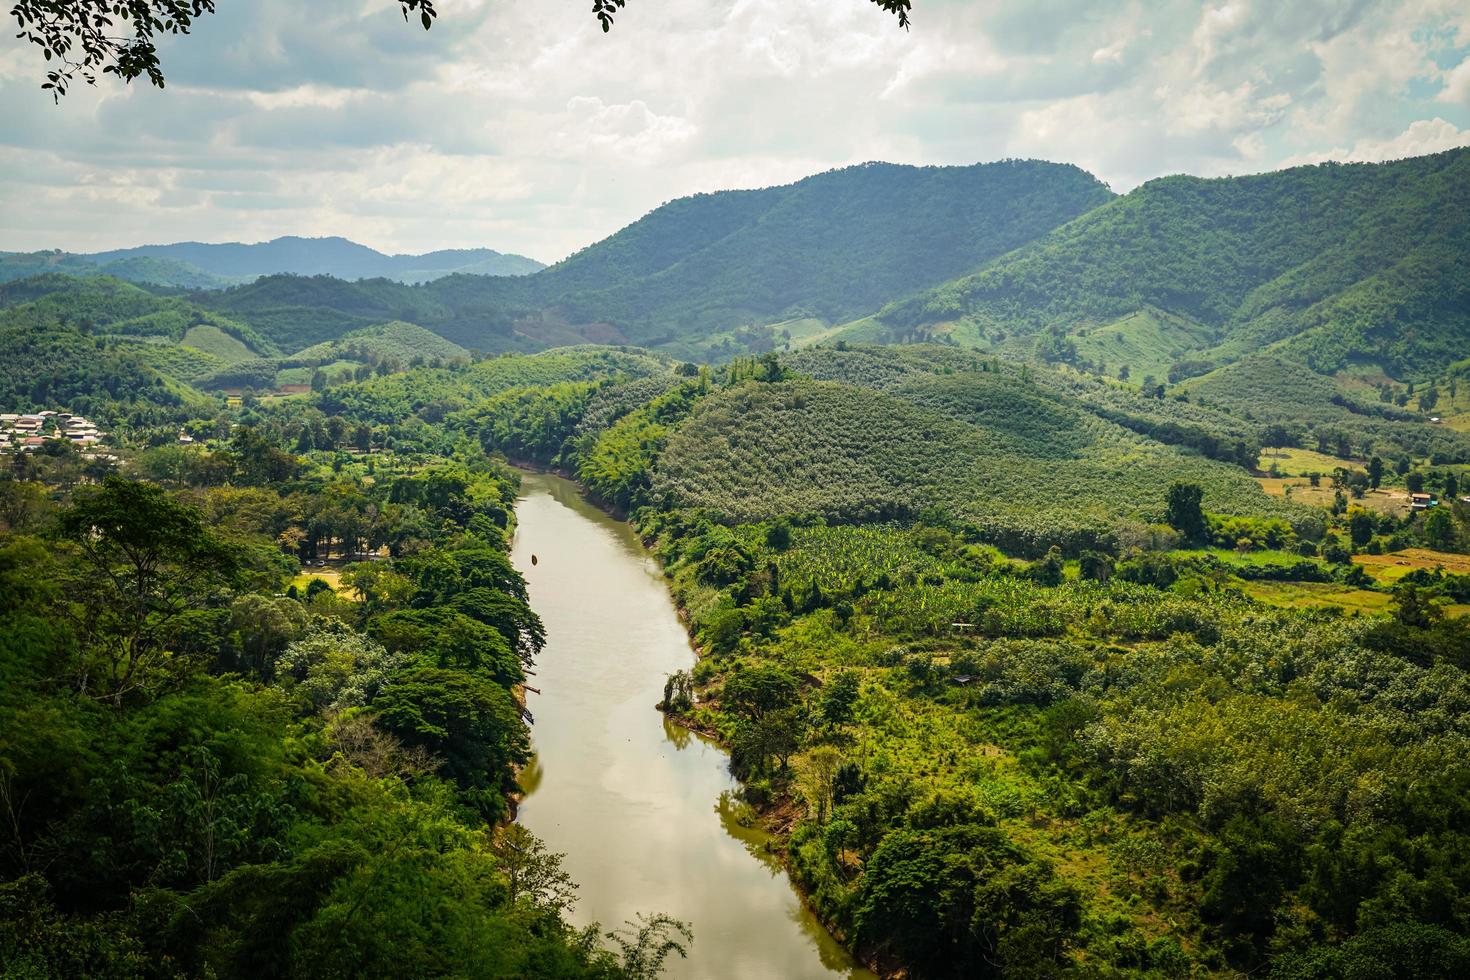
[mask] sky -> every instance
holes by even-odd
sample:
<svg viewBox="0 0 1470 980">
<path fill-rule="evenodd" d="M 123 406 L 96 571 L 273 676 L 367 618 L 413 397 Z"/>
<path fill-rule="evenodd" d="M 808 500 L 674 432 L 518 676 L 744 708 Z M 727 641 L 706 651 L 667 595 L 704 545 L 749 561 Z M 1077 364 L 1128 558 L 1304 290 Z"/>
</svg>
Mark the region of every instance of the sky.
<svg viewBox="0 0 1470 980">
<path fill-rule="evenodd" d="M 0 250 L 94 250 L 179 240 L 258 241 L 286 234 L 342 235 L 391 253 L 483 246 L 552 262 L 606 236 L 667 200 L 694 193 L 786 183 L 818 171 L 871 160 L 921 164 L 963 164 L 1018 157 L 1076 163 L 1121 192 L 1166 174 L 1237 175 L 1326 160 L 1379 161 L 1470 145 L 1470 4 L 1460 0 L 1228 0 L 1224 3 L 916 0 L 910 32 L 867 0 L 632 0 L 604 35 L 584 0 L 440 0 L 432 31 L 405 23 L 394 0 L 218 0 L 219 12 L 198 21 L 193 34 L 160 45 L 167 89 L 103 79 L 95 90 L 78 83 L 58 107 L 40 88 L 44 61 L 10 33 L 0 36 Z"/>
</svg>

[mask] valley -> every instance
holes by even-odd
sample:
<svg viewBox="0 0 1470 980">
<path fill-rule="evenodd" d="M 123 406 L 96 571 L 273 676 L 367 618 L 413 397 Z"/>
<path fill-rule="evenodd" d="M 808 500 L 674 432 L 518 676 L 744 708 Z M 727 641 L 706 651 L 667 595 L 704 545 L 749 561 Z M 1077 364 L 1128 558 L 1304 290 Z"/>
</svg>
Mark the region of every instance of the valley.
<svg viewBox="0 0 1470 980">
<path fill-rule="evenodd" d="M 259 269 L 262 246 L 190 246 L 51 257 L 0 283 L 0 799 L 5 811 L 0 952 L 52 975 L 301 975 L 330 960 L 340 976 L 1265 976 L 1456 976 L 1470 969 L 1470 753 L 1470 388 L 1465 375 L 1468 150 L 1382 163 L 1301 167 L 1240 178 L 1164 177 L 1119 195 L 1076 166 L 1015 160 L 965 167 L 849 166 L 776 187 L 681 197 L 548 268 L 482 275 L 477 254 L 367 255 L 340 239 L 281 244 L 296 267 Z M 136 278 L 137 265 L 174 262 L 208 274 L 186 281 Z"/>
</svg>

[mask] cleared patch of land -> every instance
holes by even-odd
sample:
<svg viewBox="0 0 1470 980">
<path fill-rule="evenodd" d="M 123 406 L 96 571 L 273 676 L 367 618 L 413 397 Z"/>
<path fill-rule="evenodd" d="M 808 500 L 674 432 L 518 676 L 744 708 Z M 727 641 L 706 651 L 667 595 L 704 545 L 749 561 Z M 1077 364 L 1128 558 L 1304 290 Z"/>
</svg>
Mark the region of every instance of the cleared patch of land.
<svg viewBox="0 0 1470 980">
<path fill-rule="evenodd" d="M 1192 352 L 1208 347 L 1213 342 L 1212 331 L 1185 318 L 1153 309 L 1143 309 L 1101 326 L 1079 328 L 1072 337 L 1079 355 L 1091 361 L 1102 363 L 1109 374 L 1116 374 L 1120 367 L 1127 366 L 1131 377 L 1136 381 L 1149 374 L 1164 380 L 1171 366 Z"/>
<path fill-rule="evenodd" d="M 1363 566 L 1366 572 L 1380 582 L 1387 584 L 1396 582 L 1405 575 L 1417 569 L 1441 569 L 1450 574 L 1470 574 L 1470 556 L 1418 548 L 1412 548 L 1381 555 L 1355 555 L 1353 561 Z"/>
<path fill-rule="evenodd" d="M 295 586 L 299 592 L 304 593 L 312 579 L 320 579 L 324 581 L 336 592 L 344 598 L 355 599 L 357 594 L 353 588 L 342 583 L 340 568 L 323 567 L 319 568 L 304 568 L 289 584 Z"/>
<path fill-rule="evenodd" d="M 1344 459 L 1310 450 L 1295 447 L 1263 450 L 1260 457 L 1261 470 L 1270 470 L 1273 465 L 1282 477 L 1298 477 L 1316 473 L 1326 476 L 1339 467 L 1352 471 L 1365 471 L 1364 461 L 1353 459 Z"/>
<path fill-rule="evenodd" d="M 253 359 L 259 356 L 239 340 L 215 326 L 207 324 L 199 324 L 189 328 L 182 339 L 181 344 L 213 355 L 228 363 L 233 363 Z"/>
<path fill-rule="evenodd" d="M 1334 607 L 1341 608 L 1351 613 L 1372 614 L 1387 612 L 1393 603 L 1393 597 L 1386 593 L 1347 587 L 1334 583 L 1290 583 L 1257 581 L 1242 583 L 1242 590 L 1256 600 L 1270 605 L 1293 608 L 1315 608 Z"/>
<path fill-rule="evenodd" d="M 1334 504 L 1336 492 L 1327 479 L 1319 487 L 1312 487 L 1308 479 L 1300 477 L 1284 478 L 1260 477 L 1255 480 L 1268 495 L 1288 499 L 1295 503 L 1330 509 Z M 1399 516 L 1408 513 L 1408 499 L 1405 491 L 1382 488 L 1369 492 L 1359 499 L 1348 498 L 1350 506 L 1361 506 L 1374 511 Z"/>
</svg>

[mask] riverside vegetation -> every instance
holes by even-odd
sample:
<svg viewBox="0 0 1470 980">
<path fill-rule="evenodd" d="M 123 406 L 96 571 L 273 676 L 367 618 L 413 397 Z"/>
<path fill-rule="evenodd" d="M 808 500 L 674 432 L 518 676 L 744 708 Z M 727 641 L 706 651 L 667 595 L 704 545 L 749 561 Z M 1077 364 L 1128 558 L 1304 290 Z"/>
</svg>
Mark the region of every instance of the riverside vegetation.
<svg viewBox="0 0 1470 980">
<path fill-rule="evenodd" d="M 288 415 L 250 415 L 211 448 L 142 451 L 125 468 L 160 482 L 80 473 L 63 458 L 37 460 L 0 482 L 0 611 L 0 960 L 6 977 L 389 976 L 651 977 L 689 939 L 683 924 L 658 914 L 610 933 L 567 925 L 576 886 L 533 836 L 505 819 L 530 737 L 516 690 L 544 637 L 506 550 L 517 478 L 477 452 L 341 463 L 312 450 L 299 457 L 283 449 Z M 295 585 L 303 560 L 315 569 L 336 553 L 344 597 L 320 576 Z"/>
</svg>

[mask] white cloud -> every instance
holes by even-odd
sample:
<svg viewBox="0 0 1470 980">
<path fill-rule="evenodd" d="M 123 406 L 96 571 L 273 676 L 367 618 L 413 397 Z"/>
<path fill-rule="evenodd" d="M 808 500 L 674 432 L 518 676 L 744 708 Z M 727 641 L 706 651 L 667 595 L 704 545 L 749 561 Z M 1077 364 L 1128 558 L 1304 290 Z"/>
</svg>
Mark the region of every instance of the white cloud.
<svg viewBox="0 0 1470 980">
<path fill-rule="evenodd" d="M 1470 129 L 1462 130 L 1444 119 L 1436 118 L 1430 120 L 1416 120 L 1401 133 L 1388 139 L 1360 139 L 1350 146 L 1296 155 L 1281 162 L 1283 166 L 1320 163 L 1329 160 L 1354 163 L 1372 163 L 1430 154 L 1470 145 Z"/>
<path fill-rule="evenodd" d="M 582 3 L 440 0 L 440 22 L 428 33 L 403 23 L 392 0 L 336 4 L 302 27 L 297 0 L 229 4 L 162 50 L 170 88 L 78 88 L 59 109 L 38 89 L 40 62 L 15 41 L 0 42 L 0 248 L 98 248 L 170 239 L 257 239 L 282 234 L 343 234 L 392 251 L 483 244 L 552 260 L 610 233 L 665 200 L 697 191 L 785 182 L 831 167 L 880 158 L 912 163 L 965 163 L 1021 154 L 1079 163 L 1123 191 L 1152 176 L 1181 171 L 1213 175 L 1330 157 L 1369 159 L 1461 145 L 1470 126 L 1470 8 L 1457 0 L 1219 0 L 1203 6 L 1192 0 L 1040 0 L 1024 5 L 968 0 L 918 0 L 911 33 L 866 0 L 669 0 L 631 4 L 605 36 Z"/>
<path fill-rule="evenodd" d="M 1436 98 L 1438 102 L 1455 103 L 1470 106 L 1470 58 L 1446 72 L 1444 76 L 1444 86 Z"/>
</svg>

